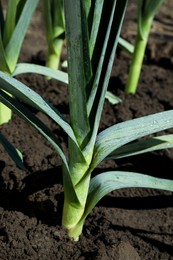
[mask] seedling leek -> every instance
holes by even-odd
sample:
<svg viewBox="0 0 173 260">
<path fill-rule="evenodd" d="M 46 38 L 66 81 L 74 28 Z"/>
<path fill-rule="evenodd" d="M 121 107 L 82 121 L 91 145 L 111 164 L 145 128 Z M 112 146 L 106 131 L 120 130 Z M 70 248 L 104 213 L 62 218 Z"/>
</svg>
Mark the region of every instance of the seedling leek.
<svg viewBox="0 0 173 260">
<path fill-rule="evenodd" d="M 12 74 L 14 72 L 18 59 L 24 38 L 29 24 L 34 11 L 37 5 L 39 0 L 25 0 L 27 1 L 19 0 L 8 0 L 7 5 L 6 12 L 6 16 L 4 16 L 4 11 L 0 0 L 0 70 L 8 74 Z M 0 125 L 7 122 L 11 119 L 11 110 L 0 103 Z"/>
<path fill-rule="evenodd" d="M 85 219 L 100 199 L 113 190 L 118 189 L 132 187 L 145 187 L 173 191 L 173 180 L 160 179 L 134 172 L 114 171 L 104 172 L 92 178 L 91 174 L 94 170 L 103 160 L 116 159 L 155 150 L 173 147 L 173 135 L 163 136 L 141 140 L 142 137 L 173 127 L 173 110 L 159 113 L 120 123 L 112 126 L 104 130 L 99 133 L 99 126 L 114 57 L 120 34 L 122 23 L 126 8 L 127 0 L 107 1 L 95 0 L 97 1 L 64 0 L 67 47 L 68 53 L 68 81 L 69 101 L 70 121 L 66 122 L 57 110 L 39 95 L 22 83 L 0 71 L 0 101 L 12 109 L 21 117 L 38 130 L 53 146 L 62 159 L 62 167 L 64 191 L 64 204 L 62 220 L 62 224 L 67 230 L 70 238 L 77 241 L 82 232 Z M 55 136 L 47 126 L 29 110 L 27 105 L 31 106 L 47 115 L 59 125 L 68 136 L 68 157 L 63 151 Z M 46 68 L 41 71 L 39 66 L 30 64 L 26 72 L 34 70 L 49 76 L 59 79 L 63 82 L 64 78 L 64 74 L 58 73 L 57 71 Z M 95 20 L 95 13 L 99 13 L 101 10 L 101 15 L 99 19 Z M 92 23 L 88 24 L 87 15 L 92 16 Z M 19 66 L 16 73 L 21 73 L 24 68 Z M 18 99 L 11 98 L 5 91 L 6 91 Z M 131 143 L 136 140 L 140 140 L 133 143 Z"/>
<path fill-rule="evenodd" d="M 138 8 L 137 23 L 137 33 L 134 51 L 132 57 L 132 58 L 127 84 L 126 83 L 125 93 L 128 94 L 130 93 L 135 95 L 137 87 L 141 71 L 143 61 L 146 47 L 151 28 L 153 21 L 154 18 L 160 7 L 165 1 L 166 0 L 138 0 L 137 3 Z"/>
</svg>

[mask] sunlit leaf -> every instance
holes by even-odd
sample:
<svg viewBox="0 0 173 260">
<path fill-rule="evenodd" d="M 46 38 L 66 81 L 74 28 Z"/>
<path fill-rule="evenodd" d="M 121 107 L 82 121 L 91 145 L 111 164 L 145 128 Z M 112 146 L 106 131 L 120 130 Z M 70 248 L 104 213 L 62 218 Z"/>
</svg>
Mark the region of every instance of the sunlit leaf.
<svg viewBox="0 0 173 260">
<path fill-rule="evenodd" d="M 110 103 L 114 105 L 117 104 L 121 103 L 123 101 L 118 97 L 114 95 L 114 94 L 109 91 L 107 91 L 105 97 Z"/>
<path fill-rule="evenodd" d="M 53 78 L 66 85 L 68 84 L 68 74 L 62 71 L 58 70 L 56 71 L 51 69 L 44 66 L 33 64 L 24 63 L 20 63 L 18 64 L 17 64 L 15 69 L 12 75 L 15 76 L 22 74 L 29 73 L 39 74 L 42 75 L 47 76 Z"/>
<path fill-rule="evenodd" d="M 110 172 L 105 172 L 98 175 L 91 180 L 90 186 L 85 212 L 83 218 L 87 218 L 86 217 L 100 200 L 106 195 L 112 191 L 115 190 L 125 188 L 149 188 L 169 191 L 173 191 L 173 180 L 170 180 L 153 177 L 148 175 L 144 175 L 139 173 L 132 172 L 116 171 L 112 171 Z"/>
<path fill-rule="evenodd" d="M 173 110 L 162 112 L 156 114 L 150 115 L 120 123 L 108 128 L 100 133 L 97 137 L 95 147 L 93 163 L 94 168 L 104 159 L 110 154 L 117 149 L 122 146 L 128 143 L 144 136 L 158 132 L 163 130 L 168 129 L 173 127 Z"/>
<path fill-rule="evenodd" d="M 16 97 L 23 102 L 24 102 L 35 108 L 40 111 L 44 112 L 46 114 L 62 127 L 62 128 L 77 145 L 77 143 L 73 131 L 69 124 L 63 119 L 55 108 L 54 108 L 39 95 L 30 88 L 13 78 L 14 77 L 9 76 L 2 72 L 0 72 L 0 80 L 1 88 Z"/>
<path fill-rule="evenodd" d="M 139 141 L 129 144 L 123 146 L 117 149 L 110 154 L 106 159 L 116 159 L 125 157 L 130 156 L 136 155 L 149 152 L 155 151 L 163 149 L 173 148 L 173 135 L 167 135 L 163 136 L 155 137 L 144 140 Z"/>
<path fill-rule="evenodd" d="M 134 45 L 129 42 L 126 40 L 120 37 L 119 40 L 119 42 L 118 42 L 121 48 L 130 53 L 131 54 L 133 54 L 134 50 Z"/>
</svg>

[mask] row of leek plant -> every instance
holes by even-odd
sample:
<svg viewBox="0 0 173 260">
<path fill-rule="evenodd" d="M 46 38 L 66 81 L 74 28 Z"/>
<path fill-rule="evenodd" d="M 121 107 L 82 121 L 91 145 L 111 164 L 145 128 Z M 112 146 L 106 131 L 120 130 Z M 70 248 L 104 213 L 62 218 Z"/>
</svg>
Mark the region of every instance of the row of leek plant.
<svg viewBox="0 0 173 260">
<path fill-rule="evenodd" d="M 173 180 L 162 179 L 134 172 L 114 171 L 104 172 L 92 177 L 93 170 L 104 160 L 116 159 L 161 149 L 173 147 L 173 135 L 145 138 L 147 136 L 173 127 L 173 110 L 163 112 L 119 123 L 99 132 L 99 126 L 109 80 L 124 17 L 128 0 L 98 0 L 92 1 L 88 0 L 64 0 L 64 6 L 66 33 L 68 55 L 68 86 L 69 110 L 70 122 L 65 121 L 59 112 L 43 98 L 25 85 L 7 74 L 0 72 L 0 100 L 40 132 L 53 146 L 61 158 L 64 190 L 64 206 L 62 216 L 62 224 L 68 231 L 69 237 L 75 240 L 78 240 L 83 228 L 85 219 L 101 198 L 113 190 L 131 187 L 145 187 L 173 191 Z M 50 129 L 28 109 L 28 104 L 47 115 L 57 123 L 68 136 L 68 156 L 64 152 L 59 143 L 56 137 Z M 67 79 L 62 72 L 60 72 L 30 64 L 24 71 L 24 65 L 16 68 L 16 75 L 20 73 L 31 71 L 55 78 L 65 83 Z M 18 99 L 12 98 L 5 93 L 7 92 Z M 97 13 L 101 13 L 98 20 Z"/>
</svg>

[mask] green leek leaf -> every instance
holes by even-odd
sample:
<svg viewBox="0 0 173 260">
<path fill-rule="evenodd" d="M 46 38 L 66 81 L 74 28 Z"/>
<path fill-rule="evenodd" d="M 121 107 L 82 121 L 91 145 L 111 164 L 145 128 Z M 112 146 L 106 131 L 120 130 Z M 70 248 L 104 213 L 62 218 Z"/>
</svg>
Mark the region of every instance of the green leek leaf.
<svg viewBox="0 0 173 260">
<path fill-rule="evenodd" d="M 24 63 L 20 63 L 18 64 L 17 64 L 15 69 L 12 75 L 12 76 L 16 76 L 21 74 L 30 73 L 38 74 L 46 76 L 53 78 L 66 85 L 68 84 L 68 74 L 62 71 L 58 70 L 56 71 L 51 69 L 44 66 L 32 64 Z"/>
<path fill-rule="evenodd" d="M 31 89 L 22 83 L 13 78 L 14 77 L 9 76 L 2 72 L 0 72 L 0 84 L 2 89 L 3 89 L 23 102 L 43 112 L 53 119 L 56 123 L 62 127 L 62 128 L 76 144 L 77 145 L 76 139 L 74 135 L 73 131 L 69 124 L 63 119 L 55 108 L 54 108 L 39 95 Z"/>
<path fill-rule="evenodd" d="M 20 103 L 16 100 L 12 98 L 7 94 L 4 91 L 0 90 L 0 101 L 10 108 L 12 110 L 19 116 L 31 125 L 36 129 L 47 139 L 57 152 L 61 158 L 63 163 L 63 166 L 65 170 L 64 173 L 65 173 L 66 183 L 68 183 L 68 195 L 71 200 L 71 203 L 75 205 L 76 207 L 80 205 L 80 203 L 78 199 L 74 188 L 72 182 L 69 170 L 69 168 L 67 160 L 57 140 L 54 135 L 48 127 L 33 114 L 25 107 Z"/>
<path fill-rule="evenodd" d="M 7 5 L 7 10 L 5 23 L 3 37 L 3 43 L 5 47 L 6 47 L 11 37 L 11 35 L 12 35 L 16 25 L 16 17 L 17 9 L 18 5 L 21 0 L 8 0 Z"/>
<path fill-rule="evenodd" d="M 95 145 L 94 155 L 93 162 L 93 166 L 94 168 L 103 160 L 110 154 L 115 150 L 124 145 L 128 143 L 144 136 L 158 132 L 173 127 L 173 110 L 162 112 L 155 114 L 146 116 L 132 120 L 131 120 L 117 124 L 101 132 L 97 137 Z"/>
<path fill-rule="evenodd" d="M 99 61 L 93 82 L 93 84 L 88 101 L 87 107 L 90 118 L 91 123 L 92 127 L 93 125 L 91 138 L 87 146 L 83 152 L 86 155 L 93 145 L 94 145 L 96 137 L 100 122 L 103 106 L 108 85 L 114 59 L 115 52 L 118 42 L 122 24 L 127 4 L 127 0 L 122 0 L 124 1 L 113 1 L 113 5 L 111 7 L 111 11 L 110 18 L 106 32 L 106 35 L 104 35 L 104 42 Z M 95 48 L 99 48 L 100 40 L 96 44 Z M 103 67 L 105 71 L 103 74 Z M 116 3 L 117 2 L 117 6 Z"/>
<path fill-rule="evenodd" d="M 11 73 L 14 71 L 18 58 L 21 48 L 26 32 L 32 16 L 39 1 L 40 0 L 27 0 L 23 9 L 20 17 L 14 30 L 13 34 L 12 34 L 8 43 L 5 49 L 7 60 L 7 62 L 10 68 Z"/>
<path fill-rule="evenodd" d="M 117 149 L 105 158 L 107 159 L 116 159 L 120 158 L 127 157 L 144 153 L 164 149 L 173 148 L 173 135 L 164 135 L 166 136 L 162 136 L 150 138 L 145 140 L 141 140 L 137 142 L 125 145 Z"/>
<path fill-rule="evenodd" d="M 134 45 L 129 42 L 126 40 L 120 37 L 119 40 L 119 42 L 118 42 L 121 48 L 130 53 L 131 54 L 133 54 L 134 50 Z"/>
<path fill-rule="evenodd" d="M 98 202 L 102 198 L 109 193 L 114 190 L 125 188 L 149 188 L 169 191 L 173 191 L 173 180 L 170 180 L 158 178 L 147 175 L 142 174 L 133 172 L 116 171 L 113 171 L 109 172 L 105 172 L 98 175 L 91 180 L 90 186 L 85 212 L 83 216 L 82 220 L 86 218 L 87 214 L 88 215 Z"/>
<path fill-rule="evenodd" d="M 90 38 L 89 46 L 90 50 L 90 57 L 92 57 L 96 42 L 97 37 L 100 24 L 102 13 L 103 8 L 104 0 L 96 0 L 95 2 L 94 11 L 93 11 L 94 13 L 93 18 L 91 31 Z"/>
<path fill-rule="evenodd" d="M 68 59 L 69 88 L 69 99 L 70 115 L 70 119 L 74 132 L 79 144 L 83 144 L 82 143 L 89 132 L 89 125 L 86 106 L 86 86 L 89 81 L 91 77 L 91 68 L 89 56 L 89 41 L 87 27 L 87 20 L 85 11 L 85 7 L 83 1 L 73 0 L 64 0 L 65 18 L 66 32 Z M 71 11 L 73 9 L 73 15 L 68 15 Z"/>
</svg>

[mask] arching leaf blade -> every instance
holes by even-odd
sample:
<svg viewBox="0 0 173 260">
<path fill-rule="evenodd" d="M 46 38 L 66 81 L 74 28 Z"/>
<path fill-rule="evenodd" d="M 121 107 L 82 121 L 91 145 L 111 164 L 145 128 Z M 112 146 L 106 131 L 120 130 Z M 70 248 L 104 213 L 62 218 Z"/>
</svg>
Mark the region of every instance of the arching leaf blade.
<svg viewBox="0 0 173 260">
<path fill-rule="evenodd" d="M 106 160 L 113 159 L 117 159 L 131 156 L 149 152 L 157 151 L 157 150 L 173 148 L 173 135 L 164 135 L 166 136 L 162 136 L 150 138 L 145 140 L 141 140 L 134 143 L 125 145 L 119 148 L 114 151 L 109 155 L 106 158 Z"/>
<path fill-rule="evenodd" d="M 9 93 L 13 96 L 18 98 L 21 101 L 37 109 L 38 110 L 43 112 L 55 121 L 58 125 L 62 127 L 62 128 L 74 142 L 77 146 L 77 142 L 72 129 L 68 123 L 63 119 L 55 108 L 54 108 L 39 95 L 31 89 L 24 84 L 20 82 L 12 77 L 2 72 L 0 72 L 0 84 L 2 89 Z"/>
<path fill-rule="evenodd" d="M 60 156 L 62 160 L 67 166 L 67 162 L 65 157 L 54 135 L 53 134 L 45 124 L 32 113 L 23 105 L 18 102 L 18 101 L 11 97 L 2 90 L 0 90 L 0 101 L 10 108 L 12 110 L 19 116 L 31 125 L 41 133 L 53 146 L 60 155 Z"/>
<path fill-rule="evenodd" d="M 120 123 L 109 128 L 101 132 L 97 137 L 95 145 L 93 163 L 93 168 L 94 168 L 111 153 L 120 147 L 137 139 L 151 134 L 159 132 L 163 130 L 168 129 L 173 127 L 173 110 L 169 110 L 171 111 L 167 111 L 154 114 L 135 119 Z"/>
<path fill-rule="evenodd" d="M 24 63 L 21 63 L 17 64 L 15 69 L 12 75 L 15 76 L 22 74 L 29 73 L 39 74 L 42 75 L 50 77 L 57 80 L 61 83 L 68 85 L 68 74 L 65 72 L 58 70 L 56 71 L 52 69 L 48 68 L 44 66 L 33 64 Z"/>
<path fill-rule="evenodd" d="M 125 188 L 149 188 L 162 190 L 169 191 L 173 192 L 173 180 L 170 180 L 153 177 L 148 175 L 144 175 L 139 173 L 132 172 L 118 171 L 112 171 L 110 172 L 105 172 L 98 175 L 91 180 L 91 182 L 85 211 L 84 215 L 82 219 L 85 219 L 86 217 L 100 200 L 106 195 L 112 191 L 115 190 Z"/>
<path fill-rule="evenodd" d="M 68 163 L 66 157 L 59 144 L 56 138 L 49 128 L 39 119 L 33 114 L 25 107 L 17 101 L 4 92 L 5 91 L 0 90 L 0 101 L 2 102 L 11 109 L 19 116 L 31 125 L 40 133 L 45 137 L 54 148 L 59 155 L 62 161 L 64 169 L 63 173 L 65 174 L 66 182 L 68 185 L 68 190 L 67 195 L 70 196 L 70 200 L 73 205 L 73 202 L 76 207 L 81 204 L 80 203 L 77 196 L 74 188 L 72 182 L 69 169 Z"/>
</svg>

